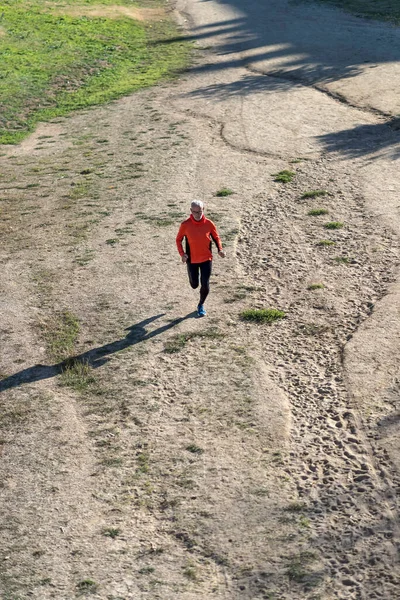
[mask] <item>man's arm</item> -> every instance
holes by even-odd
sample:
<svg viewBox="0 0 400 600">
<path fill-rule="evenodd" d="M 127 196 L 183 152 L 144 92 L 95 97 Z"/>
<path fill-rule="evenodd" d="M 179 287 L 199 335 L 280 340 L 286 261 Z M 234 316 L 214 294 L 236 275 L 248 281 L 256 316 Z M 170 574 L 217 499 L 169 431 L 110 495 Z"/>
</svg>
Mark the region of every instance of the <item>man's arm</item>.
<svg viewBox="0 0 400 600">
<path fill-rule="evenodd" d="M 212 223 L 210 235 L 217 247 L 219 256 L 223 258 L 225 257 L 225 253 L 222 248 L 222 243 L 217 230 L 214 224 Z"/>
<path fill-rule="evenodd" d="M 188 259 L 188 255 L 185 252 L 183 248 L 182 242 L 185 236 L 185 232 L 184 223 L 182 223 L 179 229 L 178 233 L 176 237 L 176 242 L 177 248 L 182 260 L 182 262 L 186 263 Z"/>
</svg>

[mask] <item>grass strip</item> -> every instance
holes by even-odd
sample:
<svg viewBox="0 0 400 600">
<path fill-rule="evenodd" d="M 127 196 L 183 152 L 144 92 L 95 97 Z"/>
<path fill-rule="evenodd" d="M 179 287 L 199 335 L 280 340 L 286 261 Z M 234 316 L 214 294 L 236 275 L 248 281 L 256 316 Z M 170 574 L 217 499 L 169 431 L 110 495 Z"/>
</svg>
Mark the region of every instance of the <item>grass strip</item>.
<svg viewBox="0 0 400 600">
<path fill-rule="evenodd" d="M 220 197 L 225 197 L 234 194 L 234 191 L 228 188 L 226 188 L 224 187 L 216 192 L 215 195 L 215 196 Z"/>
<path fill-rule="evenodd" d="M 276 309 L 246 309 L 240 313 L 241 319 L 246 321 L 250 321 L 258 323 L 271 323 L 275 321 L 283 318 L 286 316 L 284 312 L 280 310 Z"/>
<path fill-rule="evenodd" d="M 328 192 L 325 190 L 312 190 L 310 191 L 304 192 L 301 196 L 302 199 L 317 198 L 315 197 L 325 196 Z"/>
<path fill-rule="evenodd" d="M 288 170 L 284 170 L 272 175 L 274 178 L 274 182 L 288 183 L 292 181 L 295 175 L 295 172 Z"/>
<path fill-rule="evenodd" d="M 223 338 L 224 334 L 220 333 L 214 329 L 210 328 L 202 331 L 195 331 L 178 334 L 167 340 L 164 346 L 164 352 L 172 354 L 172 353 L 176 353 L 182 350 L 190 340 L 197 338 L 210 339 L 214 340 Z"/>
<path fill-rule="evenodd" d="M 341 222 L 333 221 L 334 222 L 329 222 L 324 224 L 324 226 L 326 229 L 333 230 L 342 228 L 345 225 Z"/>
<path fill-rule="evenodd" d="M 307 214 L 310 216 L 317 216 L 329 214 L 329 211 L 326 209 L 320 208 L 322 209 L 311 209 Z"/>
<path fill-rule="evenodd" d="M 46 341 L 49 357 L 56 361 L 60 361 L 65 360 L 73 354 L 80 329 L 79 321 L 73 313 L 67 310 L 65 310 L 56 314 L 41 325 L 42 333 Z"/>
<path fill-rule="evenodd" d="M 321 241 L 317 242 L 317 246 L 324 247 L 332 246 L 335 245 L 335 242 L 331 240 L 319 240 Z"/>
</svg>

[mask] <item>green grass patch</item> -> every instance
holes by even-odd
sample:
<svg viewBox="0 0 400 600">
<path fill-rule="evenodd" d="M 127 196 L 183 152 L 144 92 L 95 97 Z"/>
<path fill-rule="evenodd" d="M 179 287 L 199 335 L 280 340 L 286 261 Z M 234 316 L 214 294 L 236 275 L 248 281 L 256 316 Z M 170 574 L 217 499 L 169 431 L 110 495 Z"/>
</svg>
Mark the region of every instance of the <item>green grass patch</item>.
<svg viewBox="0 0 400 600">
<path fill-rule="evenodd" d="M 329 222 L 324 224 L 324 226 L 326 229 L 333 230 L 339 229 L 343 227 L 344 225 L 344 223 L 335 221 L 333 222 Z"/>
<path fill-rule="evenodd" d="M 86 266 L 90 261 L 94 259 L 95 255 L 95 254 L 94 250 L 87 249 L 85 250 L 84 250 L 82 254 L 78 256 L 74 259 L 74 262 L 80 266 Z"/>
<path fill-rule="evenodd" d="M 307 289 L 311 291 L 319 289 L 323 289 L 325 288 L 324 284 L 320 283 L 313 283 L 308 286 Z"/>
<path fill-rule="evenodd" d="M 226 242 L 227 243 L 232 241 L 235 240 L 239 233 L 239 228 L 236 227 L 229 230 L 223 231 L 223 236 L 224 242 Z"/>
<path fill-rule="evenodd" d="M 280 310 L 276 309 L 246 309 L 240 313 L 241 319 L 246 321 L 250 321 L 258 323 L 271 323 L 283 318 L 286 316 L 284 312 Z"/>
<path fill-rule="evenodd" d="M 85 579 L 77 584 L 76 588 L 79 595 L 93 594 L 97 592 L 98 588 L 98 586 L 93 580 L 89 579 Z"/>
<path fill-rule="evenodd" d="M 324 196 L 328 193 L 326 190 L 312 190 L 310 191 L 304 192 L 301 196 L 302 199 L 306 199 L 319 197 Z"/>
<path fill-rule="evenodd" d="M 150 566 L 146 566 L 139 569 L 138 573 L 142 575 L 150 574 L 154 573 L 155 569 L 155 568 Z"/>
<path fill-rule="evenodd" d="M 325 215 L 329 213 L 328 209 L 320 208 L 318 209 L 311 209 L 307 214 L 310 216 L 316 216 Z"/>
<path fill-rule="evenodd" d="M 75 346 L 80 329 L 78 318 L 71 311 L 65 310 L 58 313 L 41 325 L 42 332 L 46 341 L 49 356 L 56 361 L 61 361 L 70 357 L 74 352 Z"/>
<path fill-rule="evenodd" d="M 165 227 L 170 226 L 175 224 L 175 221 L 171 219 L 165 219 L 161 218 L 159 219 L 153 219 L 152 218 L 151 223 L 158 227 Z"/>
<path fill-rule="evenodd" d="M 307 289 L 312 291 L 315 290 L 323 290 L 324 288 L 325 287 L 323 283 L 311 283 L 308 287 L 307 285 Z"/>
<path fill-rule="evenodd" d="M 222 300 L 226 303 L 233 303 L 242 300 L 246 298 L 250 292 L 259 291 L 263 288 L 254 286 L 240 285 L 237 289 L 232 291 L 229 296 L 226 297 Z"/>
<path fill-rule="evenodd" d="M 293 502 L 284 508 L 283 510 L 289 512 L 303 512 L 307 507 L 307 505 L 305 503 L 301 502 Z"/>
<path fill-rule="evenodd" d="M 309 585 L 316 580 L 315 574 L 309 569 L 309 565 L 317 559 L 316 554 L 312 552 L 308 551 L 303 551 L 298 554 L 291 557 L 286 573 L 289 579 L 298 583 L 308 583 Z"/>
<path fill-rule="evenodd" d="M 337 264 L 349 264 L 350 260 L 348 257 L 340 256 L 342 257 L 335 257 L 334 260 Z"/>
<path fill-rule="evenodd" d="M 148 453 L 146 452 L 142 452 L 137 455 L 138 468 L 136 469 L 136 473 L 139 474 L 144 474 L 148 473 L 150 468 L 149 461 L 150 458 Z"/>
<path fill-rule="evenodd" d="M 295 172 L 288 170 L 283 170 L 275 174 L 273 174 L 274 180 L 275 182 L 288 183 L 292 181 L 295 175 Z"/>
<path fill-rule="evenodd" d="M 71 200 L 78 200 L 84 198 L 89 195 L 90 189 L 90 183 L 85 181 L 79 181 L 81 182 L 73 183 L 71 185 L 72 189 L 70 193 L 68 194 L 68 198 Z"/>
<path fill-rule="evenodd" d="M 0 144 L 14 144 L 20 142 L 41 121 L 47 121 L 75 110 L 103 103 L 156 83 L 160 79 L 172 76 L 188 65 L 191 44 L 180 38 L 177 26 L 168 18 L 149 22 L 139 21 L 120 14 L 114 18 L 95 16 L 85 9 L 89 4 L 113 4 L 108 0 L 85 0 L 79 13 L 72 14 L 68 9 L 78 4 L 73 0 L 65 0 L 62 5 L 55 0 L 47 2 L 40 0 L 5 0 L 1 7 L 0 64 Z M 132 7 L 129 0 L 121 0 L 113 3 Z"/>
<path fill-rule="evenodd" d="M 226 187 L 222 188 L 215 193 L 215 196 L 220 197 L 225 197 L 234 194 L 234 191 L 228 188 L 224 188 Z"/>
<path fill-rule="evenodd" d="M 233 292 L 232 292 L 230 296 L 223 299 L 224 302 L 230 304 L 228 303 L 233 303 L 244 299 L 248 296 L 245 290 L 238 290 Z"/>
<path fill-rule="evenodd" d="M 124 463 L 123 462 L 122 458 L 116 457 L 110 457 L 103 459 L 101 462 L 102 465 L 108 467 L 118 467 L 122 465 Z"/>
<path fill-rule="evenodd" d="M 326 239 L 318 241 L 316 245 L 320 247 L 327 247 L 335 245 L 335 242 L 331 240 L 327 240 Z"/>
<path fill-rule="evenodd" d="M 183 575 L 188 579 L 192 581 L 197 581 L 198 579 L 198 577 L 196 569 L 192 566 L 186 566 L 183 570 Z"/>
<path fill-rule="evenodd" d="M 104 528 L 102 531 L 103 536 L 112 538 L 113 539 L 114 539 L 120 535 L 121 531 L 120 529 L 116 528 Z"/>
<path fill-rule="evenodd" d="M 169 226 L 175 224 L 175 220 L 172 219 L 168 217 L 164 217 L 163 215 L 159 216 L 156 216 L 148 215 L 144 213 L 139 212 L 135 214 L 137 218 L 142 220 L 148 223 L 158 227 L 164 227 Z"/>
<path fill-rule="evenodd" d="M 301 515 L 298 522 L 299 527 L 306 529 L 310 528 L 311 524 L 311 520 L 303 515 Z"/>
<path fill-rule="evenodd" d="M 164 352 L 169 353 L 176 353 L 182 350 L 190 340 L 197 338 L 210 339 L 220 339 L 224 337 L 224 334 L 219 333 L 217 330 L 213 329 L 206 329 L 208 330 L 189 332 L 175 335 L 164 344 Z"/>
<path fill-rule="evenodd" d="M 332 5 L 358 16 L 374 19 L 392 22 L 396 24 L 400 24 L 400 5 L 398 0 L 317 0 L 321 3 Z"/>
<path fill-rule="evenodd" d="M 34 415 L 35 411 L 35 407 L 32 402 L 28 401 L 28 403 L 24 398 L 24 401 L 15 401 L 9 404 L 5 403 L 0 404 L 0 428 L 8 430 L 15 426 L 18 426 L 24 423 Z M 2 378 L 0 375 L 0 381 Z M 1 442 L 0 444 L 0 450 L 1 448 Z"/>
<path fill-rule="evenodd" d="M 62 372 L 60 380 L 61 385 L 66 386 L 81 392 L 86 390 L 96 382 L 93 371 L 88 362 L 83 362 L 78 360 L 74 360 L 69 363 L 68 362 Z"/>
<path fill-rule="evenodd" d="M 208 210 L 206 217 L 213 221 L 216 225 L 220 225 L 222 221 L 223 217 L 224 216 L 220 213 L 219 213 L 212 211 Z"/>
<path fill-rule="evenodd" d="M 204 452 L 204 450 L 200 447 L 195 444 L 191 444 L 186 447 L 186 450 L 194 454 L 203 454 Z"/>
</svg>

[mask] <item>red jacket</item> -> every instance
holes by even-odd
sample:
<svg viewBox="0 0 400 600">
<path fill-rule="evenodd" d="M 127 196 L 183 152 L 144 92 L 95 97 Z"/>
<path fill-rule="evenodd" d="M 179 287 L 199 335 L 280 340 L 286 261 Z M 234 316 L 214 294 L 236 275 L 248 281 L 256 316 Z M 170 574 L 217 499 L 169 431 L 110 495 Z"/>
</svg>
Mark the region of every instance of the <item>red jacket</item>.
<svg viewBox="0 0 400 600">
<path fill-rule="evenodd" d="M 178 232 L 176 239 L 177 248 L 180 255 L 187 254 L 191 263 L 200 263 L 212 260 L 212 250 L 211 252 L 212 240 L 217 245 L 218 251 L 222 251 L 222 244 L 215 225 L 212 221 L 206 218 L 204 213 L 199 221 L 195 220 L 192 215 L 182 223 Z M 182 242 L 186 237 L 186 251 L 183 249 Z"/>
</svg>

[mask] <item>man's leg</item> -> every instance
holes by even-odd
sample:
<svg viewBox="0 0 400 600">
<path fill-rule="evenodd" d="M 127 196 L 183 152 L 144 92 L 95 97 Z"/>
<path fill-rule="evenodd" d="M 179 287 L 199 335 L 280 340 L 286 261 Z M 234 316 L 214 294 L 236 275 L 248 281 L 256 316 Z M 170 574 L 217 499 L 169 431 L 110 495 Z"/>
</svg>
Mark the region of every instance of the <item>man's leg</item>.
<svg viewBox="0 0 400 600">
<path fill-rule="evenodd" d="M 200 264 L 201 281 L 200 296 L 200 300 L 199 305 L 203 305 L 209 293 L 209 280 L 211 275 L 212 267 L 212 260 L 201 263 Z"/>
<path fill-rule="evenodd" d="M 192 288 L 195 289 L 199 286 L 199 264 L 193 264 L 189 262 L 187 262 L 187 270 L 188 272 L 189 282 Z"/>
</svg>

